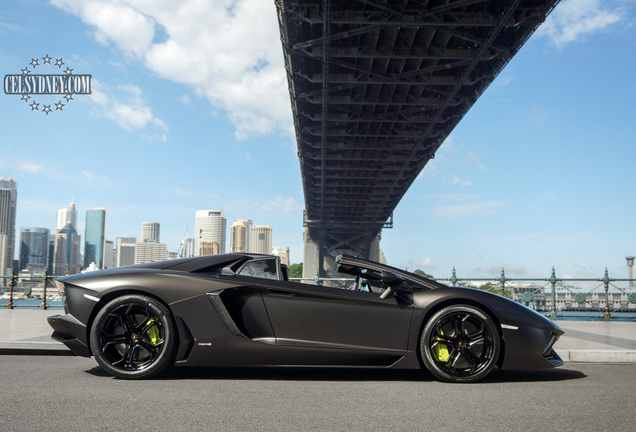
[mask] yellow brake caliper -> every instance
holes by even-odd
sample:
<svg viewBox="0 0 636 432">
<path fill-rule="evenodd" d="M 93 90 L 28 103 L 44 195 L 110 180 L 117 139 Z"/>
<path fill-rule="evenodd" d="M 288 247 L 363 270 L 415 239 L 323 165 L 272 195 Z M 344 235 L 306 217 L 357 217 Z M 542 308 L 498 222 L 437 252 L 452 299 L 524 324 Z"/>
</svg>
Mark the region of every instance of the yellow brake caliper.
<svg viewBox="0 0 636 432">
<path fill-rule="evenodd" d="M 438 343 L 433 349 L 434 354 L 438 361 L 442 362 L 446 362 L 450 359 L 450 354 L 448 348 L 445 344 Z M 434 340 L 443 341 L 441 337 L 435 335 Z M 439 332 L 442 336 L 443 334 L 441 328 Z"/>
<path fill-rule="evenodd" d="M 151 344 L 156 345 L 161 342 L 162 342 L 161 334 L 159 329 L 157 325 L 152 325 L 147 331 Z M 146 325 L 150 325 L 157 321 L 155 317 L 152 317 L 146 324 Z"/>
</svg>

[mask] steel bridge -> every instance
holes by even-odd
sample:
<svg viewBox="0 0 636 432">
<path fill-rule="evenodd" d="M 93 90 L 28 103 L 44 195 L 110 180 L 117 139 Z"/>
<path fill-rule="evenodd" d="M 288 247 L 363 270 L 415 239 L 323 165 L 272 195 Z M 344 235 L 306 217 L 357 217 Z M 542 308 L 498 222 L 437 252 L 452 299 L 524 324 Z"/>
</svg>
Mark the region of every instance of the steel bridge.
<svg viewBox="0 0 636 432">
<path fill-rule="evenodd" d="M 458 123 L 502 69 L 545 19 L 559 0 L 276 0 L 305 197 L 305 241 L 304 276 L 327 276 L 337 254 L 346 253 L 379 260 L 379 238 L 382 228 L 392 226 L 392 212 L 417 176 Z"/>
</svg>

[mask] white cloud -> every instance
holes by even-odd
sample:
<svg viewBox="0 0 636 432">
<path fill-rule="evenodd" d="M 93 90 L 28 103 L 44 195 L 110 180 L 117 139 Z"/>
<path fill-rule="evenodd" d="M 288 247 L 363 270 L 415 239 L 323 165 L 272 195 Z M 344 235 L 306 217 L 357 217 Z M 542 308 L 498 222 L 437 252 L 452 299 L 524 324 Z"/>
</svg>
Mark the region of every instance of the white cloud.
<svg viewBox="0 0 636 432">
<path fill-rule="evenodd" d="M 582 39 L 587 36 L 603 30 L 620 21 L 623 17 L 620 11 L 616 10 L 611 11 L 603 8 L 599 0 L 563 0 L 547 19 L 537 32 L 538 35 L 547 36 L 556 47 L 560 49 L 568 44 Z"/>
<path fill-rule="evenodd" d="M 124 102 L 120 101 L 118 97 L 112 94 L 107 94 L 103 84 L 94 79 L 91 99 L 99 105 L 104 116 L 109 119 L 114 121 L 127 131 L 141 130 L 154 125 L 160 140 L 166 142 L 169 128 L 162 120 L 154 116 L 150 107 L 146 105 L 143 95 L 142 90 L 137 86 L 130 84 L 119 85 L 117 88 L 118 92 L 118 96 L 124 98 Z"/>
<path fill-rule="evenodd" d="M 245 154 L 245 158 L 248 162 L 252 162 L 253 159 L 251 154 L 250 152 L 246 152 Z"/>
<path fill-rule="evenodd" d="M 84 170 L 80 170 L 81 174 L 83 175 L 88 179 L 92 180 L 94 177 L 94 175 L 93 174 L 89 172 Z"/>
<path fill-rule="evenodd" d="M 17 164 L 18 169 L 28 172 L 33 174 L 38 173 L 44 169 L 45 168 L 35 162 L 25 161 L 18 161 Z"/>
<path fill-rule="evenodd" d="M 173 191 L 176 195 L 183 196 L 192 196 L 194 193 L 194 191 L 189 189 L 184 189 L 176 187 L 172 187 Z"/>
<path fill-rule="evenodd" d="M 417 260 L 410 260 L 408 263 L 409 267 L 412 267 L 416 269 L 420 269 L 424 268 L 427 269 L 431 269 L 435 268 L 435 266 L 432 261 L 431 258 L 427 257 L 426 258 Z"/>
<path fill-rule="evenodd" d="M 469 186 L 473 183 L 472 182 L 468 180 L 463 180 L 459 178 L 459 177 L 455 175 L 452 180 L 449 180 L 448 183 L 452 185 Z"/>
<path fill-rule="evenodd" d="M 296 201 L 293 197 L 285 198 L 278 196 L 275 200 L 268 203 L 263 204 L 259 204 L 262 210 L 269 211 L 283 212 L 287 213 L 293 211 L 299 211 L 304 209 L 304 205 Z"/>
<path fill-rule="evenodd" d="M 480 215 L 496 214 L 504 212 L 507 207 L 507 203 L 503 201 L 491 200 L 479 202 L 446 205 L 439 205 L 434 207 L 431 212 L 436 218 L 443 219 L 453 219 L 458 217 Z"/>
<path fill-rule="evenodd" d="M 525 267 L 518 265 L 510 264 L 506 264 L 502 266 L 492 266 L 487 269 L 488 273 L 493 274 L 500 274 L 502 269 L 503 269 L 506 275 L 514 275 L 521 276 L 526 275 L 527 271 Z"/>
<path fill-rule="evenodd" d="M 93 29 L 95 38 L 102 43 L 110 43 L 126 55 L 140 60 L 149 69 L 161 77 L 191 87 L 197 95 L 206 97 L 213 107 L 225 109 L 236 129 L 235 134 L 239 140 L 251 136 L 268 134 L 276 130 L 293 131 L 290 106 L 275 5 L 272 1 L 254 0 L 190 0 L 178 1 L 94 0 L 52 0 L 53 4 L 78 16 Z"/>
</svg>

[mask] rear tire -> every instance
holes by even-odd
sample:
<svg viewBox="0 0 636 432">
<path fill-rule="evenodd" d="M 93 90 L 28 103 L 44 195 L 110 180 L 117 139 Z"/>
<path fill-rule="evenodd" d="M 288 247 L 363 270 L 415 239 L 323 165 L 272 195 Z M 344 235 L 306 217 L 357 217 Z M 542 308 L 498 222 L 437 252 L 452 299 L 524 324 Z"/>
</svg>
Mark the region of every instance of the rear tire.
<svg viewBox="0 0 636 432">
<path fill-rule="evenodd" d="M 427 370 L 437 378 L 444 381 L 453 382 L 476 382 L 487 376 L 495 366 L 499 356 L 501 343 L 496 325 L 488 315 L 478 308 L 468 305 L 452 305 L 444 308 L 435 313 L 426 324 L 421 335 L 420 346 L 420 355 Z"/>
<path fill-rule="evenodd" d="M 150 378 L 162 372 L 173 364 L 177 349 L 177 335 L 175 322 L 168 308 L 160 302 L 148 296 L 132 294 L 119 297 L 112 300 L 101 309 L 95 318 L 90 331 L 90 346 L 97 362 L 110 374 L 120 378 L 133 379 Z"/>
</svg>

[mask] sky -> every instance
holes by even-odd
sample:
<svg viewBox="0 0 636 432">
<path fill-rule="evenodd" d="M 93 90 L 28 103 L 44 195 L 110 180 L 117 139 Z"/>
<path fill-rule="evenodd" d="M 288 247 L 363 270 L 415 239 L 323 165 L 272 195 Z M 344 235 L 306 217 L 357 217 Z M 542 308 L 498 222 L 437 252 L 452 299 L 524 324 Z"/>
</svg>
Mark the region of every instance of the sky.
<svg viewBox="0 0 636 432">
<path fill-rule="evenodd" d="M 17 236 L 21 227 L 45 227 L 54 231 L 58 209 L 75 202 L 82 236 L 86 210 L 92 207 L 107 207 L 106 238 L 140 236 L 142 221 L 160 222 L 162 242 L 176 252 L 184 235 L 192 236 L 195 210 L 224 209 L 229 227 L 236 218 L 252 219 L 255 225 L 273 226 L 273 247 L 290 247 L 292 263 L 302 262 L 304 199 L 275 6 L 273 0 L 0 0 L 0 75 L 19 74 L 26 67 L 34 73 L 53 74 L 71 68 L 74 74 L 91 74 L 92 95 L 76 95 L 57 110 L 55 96 L 37 96 L 38 111 L 15 95 L 0 94 L 0 175 L 18 179 Z M 419 268 L 436 277 L 450 277 L 454 266 L 459 277 L 496 278 L 504 268 L 508 277 L 545 278 L 554 267 L 559 278 L 601 278 L 606 267 L 612 277 L 627 278 L 626 255 L 636 255 L 634 185 L 636 178 L 636 0 L 563 0 L 469 111 L 415 181 L 394 212 L 394 229 L 383 230 L 381 247 L 390 265 L 411 270 Z M 44 104 L 54 109 L 46 115 Z"/>
</svg>

